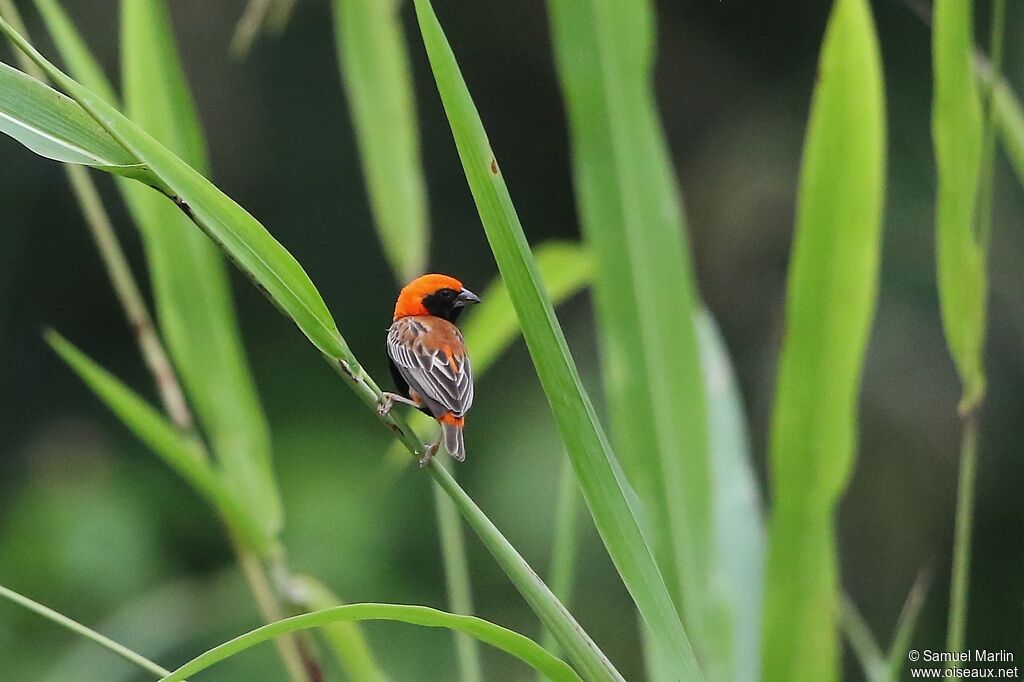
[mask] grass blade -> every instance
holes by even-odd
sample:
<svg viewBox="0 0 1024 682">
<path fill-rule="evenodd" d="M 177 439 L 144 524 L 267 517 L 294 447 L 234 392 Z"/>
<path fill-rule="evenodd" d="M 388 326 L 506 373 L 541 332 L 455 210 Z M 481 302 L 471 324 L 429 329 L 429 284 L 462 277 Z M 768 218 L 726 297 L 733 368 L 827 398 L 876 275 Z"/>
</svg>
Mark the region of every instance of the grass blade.
<svg viewBox="0 0 1024 682">
<path fill-rule="evenodd" d="M 968 411 L 978 404 L 984 392 L 984 379 L 981 356 L 984 339 L 986 299 L 987 295 L 984 251 L 977 238 L 975 204 L 979 189 L 983 131 L 982 114 L 973 61 L 972 5 L 954 0 L 939 0 L 935 5 L 933 19 L 933 54 L 935 85 L 933 97 L 932 129 L 938 173 L 938 192 L 936 213 L 938 278 L 942 318 L 948 344 L 963 385 L 961 412 Z"/>
<path fill-rule="evenodd" d="M 12 590 L 0 585 L 0 596 L 36 613 L 56 624 L 75 633 L 87 638 L 126 660 L 155 675 L 164 676 L 171 674 L 168 670 L 139 654 L 70 618 Z"/>
<path fill-rule="evenodd" d="M 887 663 L 880 648 L 863 616 L 849 595 L 843 593 L 840 597 L 840 623 L 852 650 L 861 667 L 865 679 L 871 682 L 881 682 L 886 679 Z"/>
<path fill-rule="evenodd" d="M 905 601 L 898 619 L 888 656 L 888 674 L 886 678 L 888 682 L 897 682 L 901 679 L 913 635 L 916 628 L 917 622 L 926 599 L 931 580 L 930 571 L 924 569 L 918 575 Z"/>
<path fill-rule="evenodd" d="M 122 187 L 130 210 L 144 237 L 161 330 L 228 485 L 259 520 L 268 539 L 275 540 L 282 526 L 283 512 L 272 467 L 269 429 L 249 370 L 231 298 L 226 269 L 215 245 L 191 224 L 191 220 L 164 197 L 136 183 Z M 176 50 L 166 5 L 160 0 L 148 2 L 124 1 L 121 5 L 122 64 L 126 109 L 130 116 L 167 147 L 200 172 L 208 172 L 205 142 Z"/>
<path fill-rule="evenodd" d="M 620 573 L 659 645 L 684 679 L 701 679 L 700 671 L 669 594 L 627 498 L 627 486 L 579 378 L 553 310 L 481 122 L 453 54 L 428 0 L 416 0 L 415 6 L 427 52 L 468 181 L 500 271 L 508 287 L 530 351 L 595 522 Z M 555 636 L 587 676 L 617 675 L 602 655 L 557 631 Z"/>
<path fill-rule="evenodd" d="M 74 75 L 76 79 L 109 103 L 116 104 L 119 98 L 98 62 L 57 0 L 34 0 L 36 7 L 43 19 L 45 26 L 62 58 Z"/>
<path fill-rule="evenodd" d="M 144 165 L 101 127 L 75 102 L 35 79 L 5 64 L 0 63 L 0 132 L 10 136 L 37 154 L 58 161 L 89 166 L 151 182 L 156 182 Z"/>
<path fill-rule="evenodd" d="M 555 513 L 555 526 L 548 580 L 554 593 L 564 603 L 569 603 L 572 594 L 578 549 L 577 518 L 579 514 L 579 491 L 570 460 L 566 458 L 563 462 L 559 480 L 559 487 Z M 544 648 L 553 653 L 558 653 L 559 649 L 557 641 L 549 630 L 545 629 L 542 635 L 541 644 Z"/>
<path fill-rule="evenodd" d="M 340 67 L 347 95 L 374 219 L 385 254 L 398 280 L 403 284 L 425 271 L 429 247 L 427 192 L 420 159 L 420 143 L 407 50 L 399 15 L 402 3 L 395 0 L 333 0 L 335 37 Z"/>
<path fill-rule="evenodd" d="M 835 509 L 849 479 L 856 453 L 857 403 L 863 357 L 875 308 L 885 179 L 885 126 L 882 77 L 877 38 L 866 0 L 836 0 L 826 29 L 806 140 L 787 296 L 785 343 L 782 350 L 771 433 L 770 458 L 773 495 L 763 617 L 762 666 L 766 680 L 812 680 L 819 682 L 837 679 L 839 660 Z"/>
<path fill-rule="evenodd" d="M 651 2 L 624 3 L 613 0 L 551 0 L 548 4 L 556 56 L 572 129 L 574 177 L 583 227 L 598 264 L 594 285 L 607 398 L 615 449 L 643 505 L 647 533 L 660 570 L 699 652 L 704 670 L 710 679 L 731 678 L 723 664 L 729 642 L 714 637 L 721 629 L 712 626 L 708 566 L 713 531 L 706 411 L 693 315 L 697 304 L 682 210 L 653 96 L 654 18 Z"/>
<path fill-rule="evenodd" d="M 765 540 L 762 505 L 756 474 L 754 470 L 742 399 L 729 356 L 714 319 L 703 307 L 695 317 L 708 410 L 713 499 L 714 541 L 711 558 L 712 589 L 716 589 L 731 620 L 729 647 L 730 660 L 722 662 L 732 680 L 760 680 L 760 648 Z"/>
<path fill-rule="evenodd" d="M 368 620 L 388 620 L 429 627 L 442 627 L 462 632 L 518 658 L 546 675 L 551 681 L 579 682 L 580 678 L 570 667 L 544 650 L 530 639 L 482 619 L 452 614 L 422 606 L 386 604 L 351 604 L 292 617 L 262 627 L 240 636 L 203 654 L 161 679 L 161 682 L 177 682 L 208 668 L 212 665 L 260 643 L 284 634 L 340 622 Z"/>
<path fill-rule="evenodd" d="M 57 333 L 51 331 L 46 333 L 46 340 L 53 349 L 140 440 L 211 503 L 233 530 L 257 548 L 265 549 L 265 540 L 253 521 L 203 458 L 198 443 L 184 435 L 135 393 L 91 360 Z"/>
</svg>

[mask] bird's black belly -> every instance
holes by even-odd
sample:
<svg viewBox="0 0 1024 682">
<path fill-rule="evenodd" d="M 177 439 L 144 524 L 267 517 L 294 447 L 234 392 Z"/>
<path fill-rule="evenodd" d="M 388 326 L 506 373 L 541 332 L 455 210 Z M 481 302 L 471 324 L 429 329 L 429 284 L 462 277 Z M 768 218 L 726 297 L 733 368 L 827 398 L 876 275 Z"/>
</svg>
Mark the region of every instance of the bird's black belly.
<svg viewBox="0 0 1024 682">
<path fill-rule="evenodd" d="M 388 356 L 389 370 L 396 388 L 396 392 L 404 398 L 411 399 L 410 392 L 410 388 L 408 383 L 401 374 L 399 367 Z M 429 416 L 432 416 L 430 411 L 426 406 L 422 406 L 417 409 Z"/>
</svg>

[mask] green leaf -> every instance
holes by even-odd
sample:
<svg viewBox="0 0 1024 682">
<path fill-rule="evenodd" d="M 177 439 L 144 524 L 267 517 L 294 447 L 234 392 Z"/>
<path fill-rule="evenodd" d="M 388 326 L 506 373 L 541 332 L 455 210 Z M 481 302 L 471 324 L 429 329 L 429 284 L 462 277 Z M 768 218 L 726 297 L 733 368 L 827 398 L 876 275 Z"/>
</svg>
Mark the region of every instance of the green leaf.
<svg viewBox="0 0 1024 682">
<path fill-rule="evenodd" d="M 839 616 L 841 627 L 850 645 L 851 650 L 859 663 L 865 679 L 869 682 L 881 682 L 886 679 L 887 665 L 883 653 L 871 631 L 869 626 L 853 600 L 844 592 L 840 597 L 840 612 Z"/>
<path fill-rule="evenodd" d="M 712 679 L 732 679 L 724 660 L 728 654 L 727 631 L 716 621 L 709 572 L 713 528 L 706 406 L 693 318 L 697 298 L 676 181 L 656 109 L 653 89 L 654 23 L 652 3 L 609 0 L 550 0 L 548 4 L 555 50 L 572 131 L 574 177 L 582 225 L 598 264 L 594 287 L 609 416 L 615 448 L 643 506 L 646 533 L 669 590 L 699 653 L 706 674 Z"/>
<path fill-rule="evenodd" d="M 339 359 L 351 355 L 319 293 L 300 265 L 257 220 L 199 173 L 134 124 L 96 94 L 73 80 L 48 61 L 4 21 L 0 20 L 0 30 L 20 49 L 32 58 L 54 82 L 71 96 L 122 144 L 152 169 L 168 188 L 175 203 L 217 242 L 236 263 L 279 308 L 290 317 L 317 348 L 330 358 Z"/>
<path fill-rule="evenodd" d="M 164 676 L 170 674 L 168 670 L 139 654 L 70 618 L 16 592 L 0 585 L 0 597 L 7 599 L 24 607 L 60 626 L 92 641 L 128 661 L 153 674 Z"/>
<path fill-rule="evenodd" d="M 508 289 L 543 388 L 549 400 L 581 486 L 605 545 L 657 642 L 683 679 L 701 679 L 700 671 L 669 594 L 642 533 L 635 512 L 627 498 L 627 485 L 581 382 L 547 294 L 480 119 L 453 54 L 428 0 L 416 0 L 415 6 L 427 52 L 468 181 L 500 271 Z M 586 677 L 607 679 L 619 675 L 599 652 L 560 628 L 553 633 Z"/>
<path fill-rule="evenodd" d="M 729 356 L 714 319 L 706 309 L 701 308 L 695 318 L 708 411 L 713 498 L 714 542 L 711 558 L 711 588 L 721 600 L 731 624 L 727 650 L 732 655 L 723 667 L 728 671 L 728 680 L 760 680 L 761 613 L 765 543 L 762 506 L 757 478 L 754 468 L 743 403 Z"/>
<path fill-rule="evenodd" d="M 204 459 L 199 444 L 175 428 L 157 411 L 126 386 L 91 360 L 57 333 L 49 330 L 46 334 L 46 340 L 54 350 L 139 439 L 211 503 L 233 529 L 255 547 L 264 548 L 265 540 L 246 512 Z"/>
<path fill-rule="evenodd" d="M 500 275 L 486 288 L 481 297 L 487 304 L 475 307 L 461 326 L 472 359 L 474 374 L 478 381 L 520 335 L 521 331 L 511 299 Z M 593 278 L 593 262 L 589 252 L 579 243 L 563 241 L 546 241 L 536 248 L 535 255 L 537 269 L 554 306 L 557 306 L 583 289 Z"/>
<path fill-rule="evenodd" d="M 555 681 L 579 682 L 580 678 L 568 665 L 548 653 L 533 641 L 512 631 L 476 617 L 456 615 L 421 606 L 386 604 L 351 604 L 291 617 L 253 630 L 204 653 L 162 679 L 161 682 L 178 682 L 255 645 L 288 633 L 346 621 L 379 620 L 394 621 L 423 626 L 446 628 L 462 632 L 518 658 Z"/>
<path fill-rule="evenodd" d="M 935 3 L 933 23 L 933 58 L 934 80 L 932 128 L 938 175 L 936 230 L 939 293 L 942 317 L 947 341 L 963 385 L 961 411 L 966 412 L 977 406 L 986 390 L 981 356 L 985 337 L 987 292 L 985 253 L 976 233 L 976 201 L 978 196 L 983 140 L 983 125 L 980 98 L 974 72 L 972 4 L 956 0 L 939 0 Z"/>
<path fill-rule="evenodd" d="M 885 173 L 885 126 L 882 76 L 876 32 L 866 0 L 836 0 L 826 31 L 806 137 L 787 295 L 785 340 L 781 355 L 770 443 L 772 499 L 763 619 L 762 666 L 765 680 L 826 682 L 837 678 L 839 660 L 835 509 L 850 477 L 856 454 L 857 404 L 863 359 L 876 304 Z"/>
<path fill-rule="evenodd" d="M 144 237 L 160 327 L 175 364 L 208 437 L 223 476 L 235 494 L 258 518 L 268 539 L 275 540 L 282 526 L 282 508 L 272 468 L 269 429 L 249 370 L 231 298 L 226 269 L 215 244 L 166 198 L 135 183 L 122 187 L 131 212 Z M 123 80 L 127 113 L 142 127 L 197 170 L 209 172 L 201 129 L 179 60 L 165 4 L 160 0 L 146 2 L 122 1 L 121 23 Z"/>
<path fill-rule="evenodd" d="M 339 61 L 354 126 L 372 211 L 379 236 L 392 270 L 403 283 L 424 272 L 429 246 L 427 193 L 421 165 L 419 136 L 407 50 L 399 14 L 402 3 L 396 0 L 333 0 L 335 36 Z"/>
<path fill-rule="evenodd" d="M 0 63 L 0 132 L 10 136 L 37 154 L 58 161 L 95 167 L 110 172 L 136 178 L 151 184 L 157 183 L 143 163 L 93 120 L 77 103 L 35 79 L 5 64 Z"/>
</svg>

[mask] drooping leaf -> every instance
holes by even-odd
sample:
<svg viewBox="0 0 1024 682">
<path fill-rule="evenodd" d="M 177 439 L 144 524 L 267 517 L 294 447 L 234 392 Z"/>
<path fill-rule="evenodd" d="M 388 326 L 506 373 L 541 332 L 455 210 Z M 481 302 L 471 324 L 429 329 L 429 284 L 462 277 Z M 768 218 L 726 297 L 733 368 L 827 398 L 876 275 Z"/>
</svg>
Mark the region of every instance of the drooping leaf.
<svg viewBox="0 0 1024 682">
<path fill-rule="evenodd" d="M 193 225 L 189 218 L 163 196 L 137 184 L 125 183 L 123 190 L 131 212 L 144 237 L 160 327 L 181 378 L 202 423 L 224 477 L 234 492 L 259 518 L 267 538 L 276 539 L 282 524 L 282 510 L 271 463 L 269 429 L 248 367 L 233 306 L 226 270 L 216 245 Z M 205 144 L 174 42 L 167 9 L 162 0 L 144 2 L 122 1 L 121 23 L 123 78 L 126 109 L 132 119 L 198 171 L 208 173 Z"/>
<path fill-rule="evenodd" d="M 465 172 L 501 275 L 507 286 L 532 357 L 582 489 L 609 553 L 661 650 L 670 658 L 682 679 L 701 679 L 700 671 L 669 594 L 638 523 L 637 514 L 630 501 L 625 480 L 582 385 L 499 168 L 473 101 L 429 0 L 416 0 L 415 5 L 426 49 Z M 561 622 L 552 631 L 578 667 L 589 677 L 618 675 L 603 656 L 564 630 Z"/>
<path fill-rule="evenodd" d="M 392 270 L 402 284 L 425 271 L 429 245 L 427 193 L 421 164 L 419 136 L 407 50 L 399 14 L 402 3 L 395 0 L 333 0 L 335 40 L 375 224 Z"/>
<path fill-rule="evenodd" d="M 770 439 L 770 478 L 773 491 L 763 617 L 762 666 L 764 680 L 828 682 L 839 676 L 838 591 L 834 513 L 854 466 L 857 438 L 857 405 L 863 358 L 875 309 L 885 180 L 885 125 L 882 76 L 877 39 L 867 0 L 836 0 L 822 48 L 805 145 L 787 293 L 785 341 L 782 348 Z"/>
<path fill-rule="evenodd" d="M 33 78 L 5 64 L 0 63 L 0 132 L 10 136 L 37 154 L 58 161 L 95 167 L 114 173 L 136 178 L 150 184 L 157 182 L 142 162 L 120 144 L 72 100 Z"/>
<path fill-rule="evenodd" d="M 351 604 L 291 617 L 256 629 L 210 650 L 177 669 L 174 673 L 163 678 L 160 682 L 178 682 L 255 645 L 287 633 L 348 621 L 373 620 L 388 620 L 429 627 L 442 627 L 462 632 L 518 658 L 532 667 L 545 673 L 548 679 L 558 682 L 580 682 L 580 677 L 567 665 L 547 652 L 530 639 L 488 621 L 470 616 L 455 615 L 427 607 L 391 604 Z"/>
<path fill-rule="evenodd" d="M 46 340 L 54 350 L 139 439 L 211 503 L 222 514 L 229 525 L 254 547 L 265 549 L 265 539 L 253 520 L 204 459 L 197 443 L 174 427 L 162 415 L 126 386 L 91 360 L 57 333 L 51 331 L 46 333 Z"/>
</svg>

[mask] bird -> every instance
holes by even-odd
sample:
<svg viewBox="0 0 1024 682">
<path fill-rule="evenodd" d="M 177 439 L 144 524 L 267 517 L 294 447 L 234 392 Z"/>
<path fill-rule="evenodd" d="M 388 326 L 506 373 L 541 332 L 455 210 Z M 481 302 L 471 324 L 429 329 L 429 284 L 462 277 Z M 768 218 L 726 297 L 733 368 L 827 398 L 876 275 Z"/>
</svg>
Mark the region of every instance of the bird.
<svg viewBox="0 0 1024 682">
<path fill-rule="evenodd" d="M 475 399 L 471 364 L 462 333 L 455 324 L 466 306 L 479 303 L 481 299 L 458 280 L 447 275 L 431 273 L 416 278 L 401 289 L 394 310 L 393 322 L 388 329 L 386 345 L 390 371 L 397 392 L 383 392 L 378 410 L 382 416 L 387 415 L 395 403 L 402 403 L 416 408 L 437 420 L 442 429 L 437 440 L 426 448 L 419 465 L 426 466 L 443 443 L 450 455 L 460 462 L 466 460 L 463 434 L 464 419 Z"/>
</svg>

